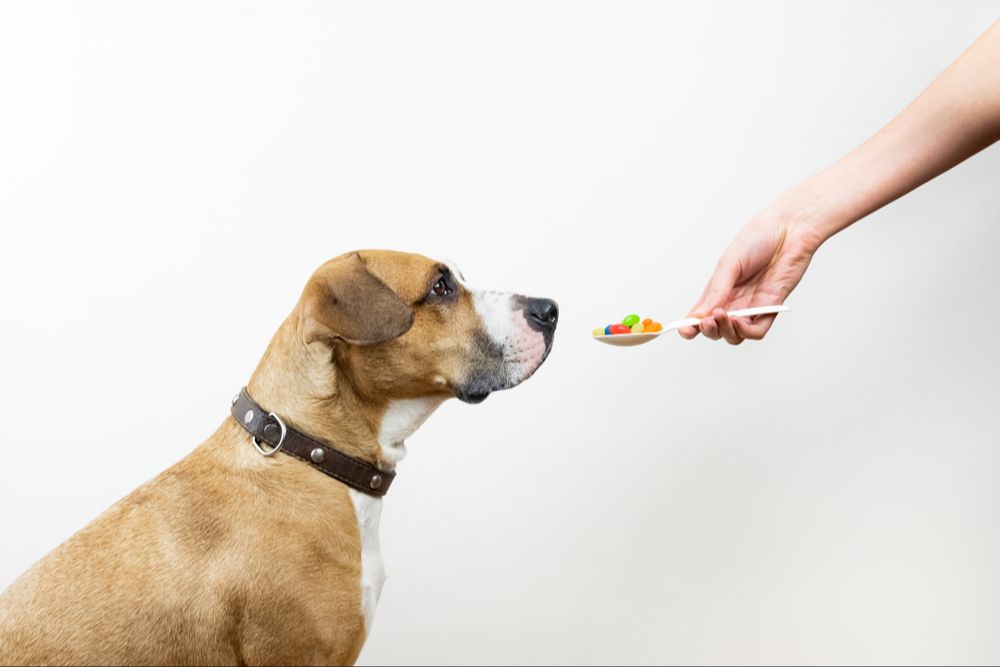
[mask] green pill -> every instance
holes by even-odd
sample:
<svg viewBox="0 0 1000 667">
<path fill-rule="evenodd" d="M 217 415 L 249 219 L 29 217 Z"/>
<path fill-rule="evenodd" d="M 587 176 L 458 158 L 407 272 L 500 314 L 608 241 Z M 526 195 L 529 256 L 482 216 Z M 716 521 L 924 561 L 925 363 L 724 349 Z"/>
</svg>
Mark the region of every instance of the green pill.
<svg viewBox="0 0 1000 667">
<path fill-rule="evenodd" d="M 640 322 L 640 317 L 636 314 L 629 314 L 622 320 L 622 324 L 630 328 L 636 324 Z"/>
</svg>

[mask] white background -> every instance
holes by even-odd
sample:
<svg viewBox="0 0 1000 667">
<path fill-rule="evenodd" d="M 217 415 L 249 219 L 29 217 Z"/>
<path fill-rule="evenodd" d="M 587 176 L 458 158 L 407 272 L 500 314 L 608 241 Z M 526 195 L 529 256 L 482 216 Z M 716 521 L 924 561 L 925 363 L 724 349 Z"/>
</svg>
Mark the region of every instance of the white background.
<svg viewBox="0 0 1000 667">
<path fill-rule="evenodd" d="M 563 311 L 554 351 L 534 380 L 475 407 L 449 401 L 415 437 L 384 511 L 382 536 L 388 579 L 363 663 L 1000 662 L 999 317 L 1000 150 L 987 151 L 828 243 L 765 342 L 738 347 L 672 338 L 625 351 L 593 343 L 589 330 L 634 310 L 667 321 L 685 315 L 737 227 L 781 191 L 849 150 L 894 115 L 997 18 L 995 2 L 851 3 L 314 3 L 4 3 L 0 9 L 0 425 L 0 587 L 137 485 L 185 455 L 215 429 L 315 265 L 348 249 L 385 246 L 455 259 L 474 284 L 556 298 Z"/>
</svg>

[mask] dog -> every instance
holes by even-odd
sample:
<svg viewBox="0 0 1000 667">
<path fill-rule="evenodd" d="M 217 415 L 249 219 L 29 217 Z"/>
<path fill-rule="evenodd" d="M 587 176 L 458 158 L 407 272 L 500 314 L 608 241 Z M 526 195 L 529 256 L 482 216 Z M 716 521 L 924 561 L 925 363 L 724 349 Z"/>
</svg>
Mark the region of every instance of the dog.
<svg viewBox="0 0 1000 667">
<path fill-rule="evenodd" d="M 131 493 L 24 573 L 0 597 L 0 664 L 295 664 L 353 664 L 362 649 L 385 580 L 377 535 L 383 497 L 406 450 L 404 442 L 442 402 L 452 396 L 469 403 L 481 402 L 492 392 L 517 386 L 537 370 L 551 350 L 559 310 L 555 301 L 469 288 L 455 266 L 415 254 L 369 250 L 344 254 L 322 265 L 309 279 L 294 310 L 277 331 L 243 392 L 233 399 L 230 417 L 186 458 Z"/>
</svg>

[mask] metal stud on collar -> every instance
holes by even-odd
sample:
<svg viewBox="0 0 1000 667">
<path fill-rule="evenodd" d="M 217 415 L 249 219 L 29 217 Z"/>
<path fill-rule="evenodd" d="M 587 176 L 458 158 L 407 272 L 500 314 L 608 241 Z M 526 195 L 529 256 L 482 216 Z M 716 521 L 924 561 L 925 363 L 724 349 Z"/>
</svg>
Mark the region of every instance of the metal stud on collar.
<svg viewBox="0 0 1000 667">
<path fill-rule="evenodd" d="M 276 414 L 272 412 L 268 415 L 276 421 L 280 428 L 280 437 L 277 445 L 270 449 L 265 449 L 258 440 L 256 436 L 252 435 L 251 439 L 252 443 L 259 453 L 266 457 L 271 456 L 280 450 L 285 440 L 287 433 L 287 428 L 283 420 Z"/>
</svg>

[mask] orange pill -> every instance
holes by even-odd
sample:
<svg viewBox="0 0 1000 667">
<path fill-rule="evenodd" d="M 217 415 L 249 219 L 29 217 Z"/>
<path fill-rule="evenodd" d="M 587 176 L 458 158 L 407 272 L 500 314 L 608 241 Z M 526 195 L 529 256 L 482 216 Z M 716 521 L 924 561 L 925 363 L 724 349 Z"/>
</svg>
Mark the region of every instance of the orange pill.
<svg viewBox="0 0 1000 667">
<path fill-rule="evenodd" d="M 645 324 L 643 328 L 644 332 L 659 332 L 663 330 L 663 325 L 658 322 L 652 322 L 647 327 Z"/>
</svg>

